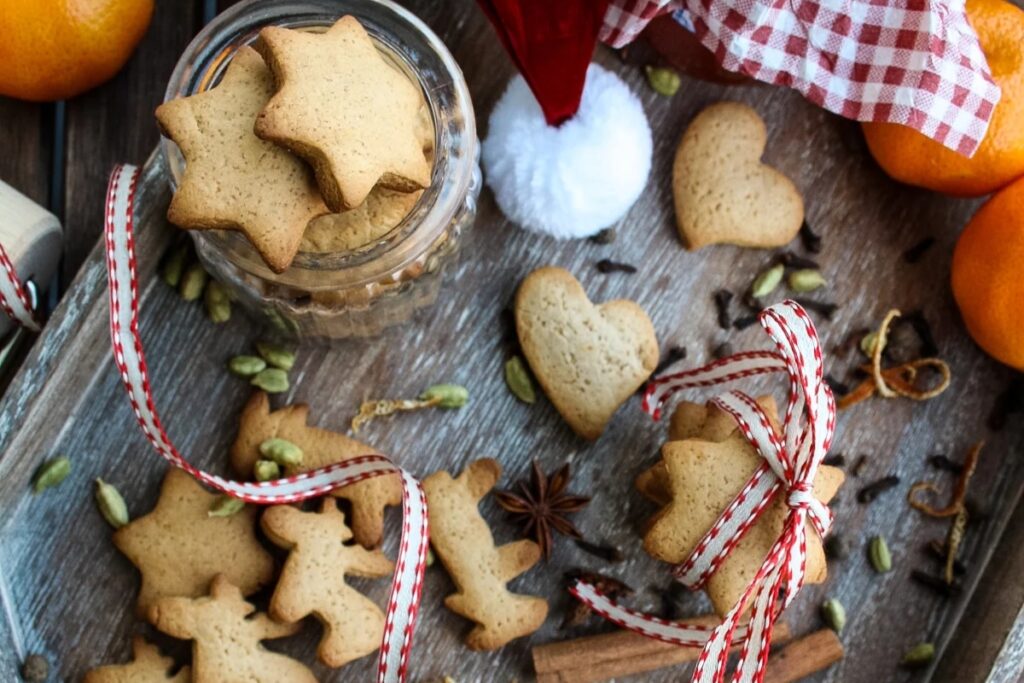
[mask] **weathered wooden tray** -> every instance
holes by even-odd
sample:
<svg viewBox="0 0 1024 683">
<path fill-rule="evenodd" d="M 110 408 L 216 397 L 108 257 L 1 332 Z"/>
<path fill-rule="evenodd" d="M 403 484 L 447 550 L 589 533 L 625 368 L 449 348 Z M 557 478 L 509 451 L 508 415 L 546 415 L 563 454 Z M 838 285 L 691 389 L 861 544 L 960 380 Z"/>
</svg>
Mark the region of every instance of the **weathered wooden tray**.
<svg viewBox="0 0 1024 683">
<path fill-rule="evenodd" d="M 597 622 L 566 635 L 557 630 L 567 598 L 561 587 L 562 572 L 577 565 L 614 573 L 637 588 L 636 605 L 656 609 L 659 600 L 647 587 L 668 585 L 668 572 L 641 552 L 638 532 L 653 509 L 632 490 L 632 478 L 655 458 L 665 427 L 647 420 L 632 399 L 596 445 L 576 439 L 546 400 L 527 407 L 505 389 L 501 367 L 513 347 L 506 312 L 519 280 L 537 265 L 556 263 L 576 273 L 595 302 L 628 296 L 652 315 L 663 348 L 684 345 L 696 364 L 728 336 L 736 348 L 764 348 L 767 340 L 756 326 L 730 335 L 717 328 L 711 293 L 721 287 L 740 293 L 769 258 L 767 253 L 724 247 L 686 253 L 674 233 L 668 180 L 672 153 L 683 126 L 702 106 L 726 97 L 752 103 L 769 124 L 768 160 L 793 178 L 806 196 L 809 222 L 826 238 L 820 259 L 831 284 L 824 296 L 843 305 L 830 323 L 817 318 L 828 351 L 855 329 L 875 324 L 888 308 L 923 309 L 955 374 L 948 393 L 928 404 L 875 400 L 840 415 L 835 452 L 870 456 L 863 476 L 851 479 L 835 504 L 836 528 L 853 546 L 849 558 L 831 565 L 828 583 L 808 588 L 786 618 L 798 634 L 818 628 L 817 606 L 826 595 L 840 597 L 848 611 L 845 660 L 813 680 L 873 683 L 910 678 L 896 667 L 905 649 L 925 639 L 950 653 L 941 673 L 917 672 L 917 680 L 984 681 L 1002 647 L 992 680 L 1015 680 L 1020 668 L 1014 637 L 1005 636 L 1021 600 L 987 582 L 979 592 L 1002 620 L 966 634 L 956 629 L 1017 503 L 1024 483 L 1024 426 L 1018 422 L 991 434 L 984 421 L 1008 373 L 974 347 L 962 330 L 946 281 L 954 239 L 976 204 L 902 187 L 885 178 L 866 154 L 856 125 L 827 114 L 787 91 L 753 86 L 727 89 L 689 81 L 672 101 L 649 92 L 637 70 L 602 52 L 599 59 L 620 71 L 645 101 L 657 144 L 649 189 L 619 227 L 615 245 L 555 241 L 527 234 L 504 221 L 485 191 L 478 220 L 436 307 L 378 339 L 301 349 L 291 391 L 276 402 L 308 401 L 314 423 L 342 431 L 364 398 L 413 396 L 429 384 L 450 380 L 470 387 L 472 404 L 456 412 L 425 411 L 373 423 L 360 435 L 421 476 L 487 455 L 505 464 L 504 485 L 526 475 L 531 457 L 550 469 L 572 458 L 575 490 L 594 494 L 593 503 L 575 519 L 589 539 L 618 545 L 629 559 L 609 567 L 567 542 L 558 543 L 552 559 L 515 582 L 513 588 L 550 597 L 553 611 L 542 631 L 492 654 L 470 653 L 459 642 L 469 625 L 439 604 L 453 586 L 440 567 L 429 569 L 412 669 L 415 682 L 450 674 L 460 681 L 530 680 L 529 646 L 608 627 Z M 152 508 L 164 469 L 137 427 L 110 357 L 103 258 L 97 246 L 0 405 L 0 568 L 8 588 L 12 612 L 0 624 L 0 678 L 11 681 L 24 650 L 44 652 L 55 665 L 54 680 L 78 680 L 91 665 L 128 658 L 130 634 L 149 631 L 131 614 L 139 576 L 110 543 L 110 530 L 92 505 L 92 480 L 101 475 L 123 491 L 135 516 Z M 163 218 L 169 195 L 158 165 L 150 159 L 139 191 L 138 241 L 143 333 L 159 410 L 176 444 L 198 464 L 226 473 L 227 450 L 250 387 L 223 370 L 226 358 L 249 349 L 259 331 L 240 315 L 216 327 L 155 277 L 156 265 L 172 233 Z M 942 451 L 958 457 L 980 437 L 988 441 L 972 490 L 988 517 L 972 526 L 963 554 L 970 566 L 962 596 L 944 601 L 907 579 L 911 568 L 938 569 L 920 548 L 947 528 L 908 509 L 903 498 L 911 481 L 942 476 L 926 466 L 926 455 Z M 477 17 L 440 31 L 466 68 L 482 124 L 508 73 Z M 74 474 L 59 488 L 34 497 L 28 487 L 36 466 L 59 453 L 73 458 Z M 860 548 L 873 533 L 887 536 L 895 558 L 892 573 L 873 574 Z M 901 485 L 868 507 L 855 502 L 856 488 L 890 472 L 901 476 Z M 311 662 L 319 630 L 312 625 L 281 647 Z M 334 673 L 318 668 L 323 680 L 369 680 L 374 664 L 369 658 Z M 515 529 L 489 499 L 482 508 L 500 543 L 515 538 Z M 939 242 L 917 266 L 904 263 L 900 252 L 931 234 Z M 637 275 L 599 274 L 593 264 L 606 256 L 638 265 Z M 1023 570 L 1019 553 L 993 566 L 990 576 L 1010 582 Z M 830 372 L 841 377 L 857 360 L 852 356 L 828 361 Z M 387 582 L 359 584 L 382 603 Z M 636 680 L 680 680 L 678 667 Z M 388 553 L 397 542 L 397 510 L 389 520 Z M 182 659 L 188 647 L 161 637 L 160 642 Z M 692 612 L 705 610 L 704 598 L 692 596 Z M 782 393 L 782 383 L 749 386 Z"/>
</svg>

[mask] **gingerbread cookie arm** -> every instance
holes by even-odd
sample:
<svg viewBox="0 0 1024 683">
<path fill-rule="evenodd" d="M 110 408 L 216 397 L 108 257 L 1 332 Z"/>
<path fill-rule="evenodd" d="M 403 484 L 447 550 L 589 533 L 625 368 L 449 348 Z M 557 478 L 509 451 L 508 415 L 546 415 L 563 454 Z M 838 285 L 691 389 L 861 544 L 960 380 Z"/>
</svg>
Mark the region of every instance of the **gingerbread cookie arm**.
<svg viewBox="0 0 1024 683">
<path fill-rule="evenodd" d="M 373 578 L 387 576 L 394 572 L 394 563 L 379 550 L 367 550 L 359 546 L 351 548 L 349 555 L 352 563 L 349 567 L 348 574 L 355 576 Z"/>
<path fill-rule="evenodd" d="M 499 578 L 503 581 L 509 581 L 534 566 L 540 558 L 541 554 L 539 545 L 528 538 L 503 545 L 497 548 L 499 559 L 498 565 L 500 569 Z"/>
<path fill-rule="evenodd" d="M 456 480 L 465 486 L 470 496 L 476 501 L 481 500 L 494 486 L 500 476 L 501 470 L 500 465 L 493 459 L 485 458 L 471 463 Z"/>
</svg>

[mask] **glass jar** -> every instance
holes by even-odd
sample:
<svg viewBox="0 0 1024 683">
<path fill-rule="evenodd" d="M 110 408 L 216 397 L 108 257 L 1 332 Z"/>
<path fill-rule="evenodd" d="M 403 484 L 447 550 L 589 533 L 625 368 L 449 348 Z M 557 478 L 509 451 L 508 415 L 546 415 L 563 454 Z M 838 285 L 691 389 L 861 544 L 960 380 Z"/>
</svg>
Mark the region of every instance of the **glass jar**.
<svg viewBox="0 0 1024 683">
<path fill-rule="evenodd" d="M 210 273 L 227 286 L 238 302 L 270 324 L 277 331 L 288 336 L 335 338 L 376 335 L 389 326 L 408 320 L 416 310 L 435 302 L 446 270 L 456 261 L 461 235 L 473 222 L 480 188 L 479 147 L 472 104 L 462 72 L 441 40 L 417 17 L 389 0 L 246 0 L 219 15 L 196 36 L 177 63 L 165 95 L 166 101 L 215 87 L 236 49 L 255 41 L 261 28 L 270 24 L 305 30 L 323 30 L 343 15 L 352 15 L 360 21 L 385 59 L 420 87 L 434 130 L 432 181 L 406 216 L 389 232 L 356 249 L 325 253 L 299 252 L 288 269 L 278 274 L 269 269 L 241 232 L 191 230 L 199 257 Z M 185 162 L 173 140 L 161 139 L 162 158 L 173 190 L 181 178 Z"/>
</svg>

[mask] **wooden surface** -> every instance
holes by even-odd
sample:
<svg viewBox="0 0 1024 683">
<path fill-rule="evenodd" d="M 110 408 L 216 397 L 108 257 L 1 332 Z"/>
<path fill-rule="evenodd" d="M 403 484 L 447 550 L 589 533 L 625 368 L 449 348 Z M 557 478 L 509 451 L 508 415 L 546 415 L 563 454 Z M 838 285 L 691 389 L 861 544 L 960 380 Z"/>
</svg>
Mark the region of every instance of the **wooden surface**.
<svg viewBox="0 0 1024 683">
<path fill-rule="evenodd" d="M 792 177 L 806 198 L 809 222 L 826 238 L 820 260 L 832 284 L 823 297 L 844 303 L 833 322 L 819 322 L 828 351 L 852 330 L 875 324 L 888 308 L 923 309 L 955 374 L 950 392 L 928 404 L 874 401 L 841 415 L 834 451 L 871 458 L 860 480 L 851 478 L 835 506 L 836 528 L 853 546 L 848 559 L 831 565 L 827 584 L 807 588 L 786 618 L 798 634 L 818 629 L 817 606 L 825 596 L 838 596 L 847 607 L 846 660 L 811 680 L 853 683 L 902 680 L 977 681 L 1016 679 L 1022 644 L 1009 629 L 1018 619 L 1024 583 L 1024 525 L 1016 514 L 1024 481 L 1024 427 L 1019 421 L 994 434 L 985 430 L 985 417 L 1009 373 L 977 351 L 962 331 L 946 280 L 952 245 L 975 204 L 896 185 L 868 157 L 856 125 L 820 111 L 789 91 L 758 86 L 726 88 L 689 81 L 673 100 L 650 92 L 639 69 L 602 50 L 597 59 L 618 71 L 642 98 L 656 136 L 650 188 L 619 226 L 616 244 L 560 243 L 527 234 L 504 221 L 486 190 L 459 268 L 449 275 L 440 305 L 380 339 L 302 349 L 286 401 L 309 401 L 315 423 L 341 431 L 363 398 L 416 395 L 425 385 L 450 380 L 470 386 L 473 402 L 459 412 L 425 412 L 371 424 L 362 436 L 422 476 L 440 467 L 458 469 L 476 456 L 496 456 L 506 468 L 503 486 L 524 475 L 533 456 L 550 468 L 572 458 L 576 491 L 594 493 L 594 502 L 575 519 L 588 538 L 621 546 L 628 561 L 610 568 L 563 541 L 550 561 L 518 579 L 513 588 L 552 597 L 552 614 L 542 631 L 493 654 L 468 653 L 458 642 L 469 625 L 439 605 L 452 586 L 440 567 L 429 570 L 412 680 L 451 675 L 461 681 L 530 679 L 529 645 L 603 629 L 598 623 L 564 634 L 556 628 L 567 600 L 559 585 L 563 571 L 575 565 L 610 571 L 638 588 L 637 607 L 656 608 L 659 601 L 646 587 L 668 585 L 666 569 L 642 554 L 638 532 L 653 509 L 632 490 L 631 479 L 655 458 L 665 430 L 644 418 L 635 399 L 622 409 L 601 441 L 590 445 L 575 438 L 546 401 L 526 407 L 506 392 L 500 367 L 512 349 L 504 313 L 522 276 L 549 262 L 574 271 L 595 301 L 628 296 L 650 312 L 663 348 L 682 344 L 697 363 L 728 335 L 716 327 L 710 293 L 722 286 L 740 293 L 770 255 L 723 246 L 687 254 L 674 234 L 668 178 L 673 149 L 685 124 L 706 104 L 728 97 L 753 104 L 769 124 L 767 160 Z M 109 542 L 110 532 L 93 507 L 90 482 L 101 475 L 122 489 L 135 516 L 152 507 L 163 468 L 139 431 L 109 357 L 104 271 L 100 251 L 94 248 L 0 407 L 0 570 L 7 578 L 25 649 L 46 652 L 62 679 L 77 680 L 90 665 L 127 658 L 131 632 L 145 631 L 130 614 L 138 576 Z M 207 322 L 197 306 L 184 304 L 152 275 L 170 232 L 161 217 L 168 199 L 166 184 L 151 167 L 145 184 L 139 241 L 143 333 L 160 412 L 176 444 L 196 462 L 226 472 L 226 452 L 249 387 L 222 371 L 225 359 L 248 349 L 259 332 L 239 315 L 220 328 Z M 66 272 L 100 229 L 99 201 L 108 164 L 116 160 L 142 162 L 156 137 L 149 114 L 199 12 L 189 3 L 160 3 L 158 48 L 161 66 L 136 67 L 105 88 L 121 88 L 67 106 L 66 222 L 70 235 Z M 910 481 L 944 476 L 925 465 L 926 455 L 941 451 L 958 458 L 980 437 L 989 440 L 972 491 L 989 515 L 970 530 L 963 554 L 970 567 L 962 596 L 945 601 L 907 580 L 911 568 L 939 569 L 919 548 L 947 528 L 908 510 L 903 499 Z M 445 4 L 409 3 L 443 38 L 466 71 L 481 128 L 512 71 L 472 3 L 462 0 Z M 50 155 L 46 127 L 51 108 L 2 102 L 0 115 L 25 127 L 16 152 L 0 160 L 0 174 L 21 168 L 21 179 L 1 176 L 42 200 L 54 187 L 26 170 Z M 75 461 L 74 474 L 61 488 L 39 497 L 28 495 L 28 483 L 37 465 L 59 453 Z M 911 675 L 896 668 L 904 650 L 921 640 L 934 640 L 945 655 L 937 671 Z M 879 577 L 865 563 L 862 541 L 872 534 L 885 534 L 894 553 L 894 571 Z M 856 487 L 890 472 L 903 483 L 868 507 L 855 502 Z M 0 678 L 11 681 L 20 640 L 0 624 Z M 482 508 L 500 543 L 514 538 L 516 530 L 489 499 Z M 605 256 L 635 263 L 638 275 L 600 275 L 592 264 Z M 907 266 L 899 254 L 926 235 L 939 240 L 921 263 Z M 367 680 L 373 663 L 364 660 L 322 680 Z M 753 328 L 729 336 L 736 348 L 764 348 L 764 334 Z M 284 646 L 312 660 L 316 626 Z M 110 116 L 111 92 L 131 103 L 129 115 Z M 829 371 L 842 377 L 857 358 L 829 358 Z M 384 600 L 385 583 L 364 583 L 371 596 Z M 678 680 L 681 671 L 670 670 L 641 680 Z M 397 513 L 391 513 L 388 551 L 394 550 Z M 695 614 L 707 608 L 696 594 L 687 602 Z M 749 387 L 784 391 L 779 382 Z M 180 657 L 186 648 L 162 639 Z"/>
</svg>

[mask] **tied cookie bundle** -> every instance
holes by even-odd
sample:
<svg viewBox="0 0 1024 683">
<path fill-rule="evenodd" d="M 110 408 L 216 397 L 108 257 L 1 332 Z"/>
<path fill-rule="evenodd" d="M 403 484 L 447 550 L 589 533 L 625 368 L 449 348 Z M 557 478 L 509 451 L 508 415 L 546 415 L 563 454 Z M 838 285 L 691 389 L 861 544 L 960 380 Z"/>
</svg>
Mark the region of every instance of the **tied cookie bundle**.
<svg viewBox="0 0 1024 683">
<path fill-rule="evenodd" d="M 163 103 L 155 113 L 162 132 L 177 144 L 187 164 L 168 211 L 169 221 L 189 230 L 240 230 L 274 273 L 287 270 L 298 252 L 330 252 L 356 249 L 386 234 L 406 216 L 431 181 L 434 135 L 422 93 L 407 76 L 385 61 L 367 32 L 354 17 L 346 16 L 322 33 L 271 26 L 262 29 L 252 47 L 241 47 L 232 57 L 221 81 L 213 89 Z"/>
<path fill-rule="evenodd" d="M 658 420 L 665 402 L 682 389 L 711 386 L 762 374 L 784 371 L 790 379 L 790 394 L 781 426 L 771 398 L 755 399 L 737 389 L 721 395 L 706 406 L 683 402 L 671 417 L 670 440 L 663 449 L 663 460 L 641 475 L 636 484 L 644 495 L 663 505 L 646 532 L 644 546 L 655 558 L 674 563 L 673 575 L 687 587 L 706 590 L 723 622 L 715 626 L 674 622 L 624 609 L 586 580 L 577 581 L 570 590 L 582 603 L 623 627 L 672 644 L 702 648 L 692 680 L 717 683 L 725 679 L 730 648 L 743 643 L 734 681 L 759 682 L 764 678 L 772 631 L 779 613 L 793 601 L 803 584 L 823 582 L 826 570 L 821 542 L 831 526 L 832 516 L 827 504 L 844 480 L 841 470 L 820 464 L 830 446 L 835 422 L 835 402 L 823 376 L 822 356 L 817 334 L 806 312 L 793 301 L 766 308 L 759 320 L 776 345 L 776 351 L 753 351 L 730 356 L 694 370 L 665 375 L 652 381 L 644 398 L 644 409 Z"/>
</svg>

